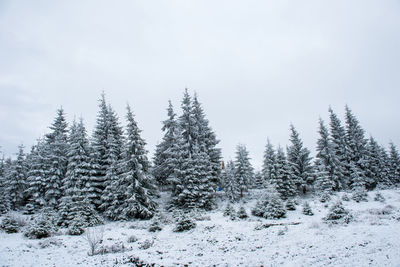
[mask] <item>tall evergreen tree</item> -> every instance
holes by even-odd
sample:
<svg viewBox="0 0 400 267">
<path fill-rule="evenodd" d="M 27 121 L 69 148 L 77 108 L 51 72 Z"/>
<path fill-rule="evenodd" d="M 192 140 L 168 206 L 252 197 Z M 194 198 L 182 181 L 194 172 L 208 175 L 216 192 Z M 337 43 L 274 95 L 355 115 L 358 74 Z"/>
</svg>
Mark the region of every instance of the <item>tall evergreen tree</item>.
<svg viewBox="0 0 400 267">
<path fill-rule="evenodd" d="M 250 183 L 253 179 L 254 173 L 253 168 L 250 162 L 250 160 L 249 153 L 244 145 L 238 145 L 237 148 L 236 152 L 235 167 L 236 172 L 235 173 L 236 181 L 240 194 L 240 198 L 242 198 L 244 193 L 248 191 Z"/>
<path fill-rule="evenodd" d="M 290 171 L 292 179 L 295 183 L 297 187 L 298 192 L 306 193 L 308 188 L 311 186 L 314 181 L 314 177 L 313 170 L 311 162 L 310 152 L 307 148 L 303 147 L 303 143 L 300 138 L 298 133 L 292 124 L 290 127 L 291 133 L 290 140 L 291 144 L 287 149 L 287 157 Z"/>
<path fill-rule="evenodd" d="M 116 188 L 120 182 L 122 172 L 121 165 L 123 154 L 124 139 L 123 138 L 123 131 L 118 119 L 118 117 L 112 108 L 109 105 L 107 114 L 108 119 L 107 122 L 108 128 L 107 145 L 108 149 L 107 149 L 105 157 L 107 165 L 105 178 L 104 185 L 104 189 L 101 196 L 101 205 L 99 206 L 99 210 L 106 213 L 104 214 L 111 219 L 115 219 L 115 208 L 112 208 L 119 204 L 114 201 L 116 201 Z"/>
<path fill-rule="evenodd" d="M 209 163 L 208 163 L 211 167 L 212 172 L 210 174 L 214 183 L 216 184 L 220 184 L 221 164 L 221 149 L 216 147 L 220 141 L 216 139 L 216 135 L 212 129 L 209 125 L 209 121 L 205 117 L 204 111 L 200 103 L 196 94 L 195 93 L 193 101 L 193 107 L 192 109 L 195 122 L 198 128 L 198 136 L 197 141 L 201 149 L 207 154 L 209 159 Z"/>
<path fill-rule="evenodd" d="M 118 217 L 124 219 L 138 218 L 145 219 L 153 217 L 157 206 L 154 200 L 156 196 L 156 190 L 154 178 L 150 175 L 150 164 L 147 157 L 147 152 L 145 148 L 146 142 L 141 138 L 140 134 L 141 130 L 139 129 L 129 106 L 127 108 L 127 119 L 128 123 L 127 128 L 127 142 L 126 147 L 121 165 L 122 170 L 120 182 L 117 185 L 116 191 L 114 191 L 115 197 L 120 199 L 115 199 L 114 203 L 118 203 L 118 206 L 113 205 L 110 209 L 117 211 L 119 215 Z"/>
<path fill-rule="evenodd" d="M 239 192 L 237 183 L 235 175 L 235 166 L 234 162 L 230 160 L 231 161 L 228 161 L 225 168 L 223 172 L 224 181 L 223 185 L 224 191 L 227 197 L 230 201 L 234 201 L 238 200 L 240 196 L 240 192 Z"/>
<path fill-rule="evenodd" d="M 57 115 L 53 123 L 50 127 L 52 131 L 45 136 L 46 169 L 45 170 L 45 192 L 44 197 L 47 204 L 53 208 L 57 208 L 63 193 L 62 190 L 62 183 L 65 177 L 67 166 L 67 154 L 68 150 L 67 133 L 67 123 L 66 123 L 64 110 L 61 108 L 57 110 Z"/>
<path fill-rule="evenodd" d="M 25 160 L 24 146 L 20 145 L 18 148 L 17 158 L 12 164 L 7 176 L 6 175 L 7 185 L 7 189 L 6 189 L 12 209 L 15 210 L 25 205 L 26 199 L 25 192 L 27 184 L 27 168 Z"/>
<path fill-rule="evenodd" d="M 317 152 L 316 157 L 319 161 L 316 163 L 317 169 L 317 177 L 319 176 L 319 181 L 320 185 L 323 180 L 324 187 L 324 191 L 330 188 L 327 184 L 331 184 L 330 190 L 334 189 L 338 191 L 341 186 L 341 176 L 343 172 L 341 164 L 335 152 L 333 147 L 333 143 L 331 142 L 328 130 L 325 126 L 323 121 L 321 118 L 319 121 L 319 131 L 320 137 L 317 142 Z M 326 181 L 327 179 L 331 181 L 330 183 Z"/>
<path fill-rule="evenodd" d="M 88 183 L 91 173 L 90 145 L 82 118 L 78 123 L 74 121 L 70 129 L 69 139 L 68 162 L 66 176 L 64 180 L 63 187 L 64 196 L 62 197 L 59 210 L 60 218 L 60 224 L 64 226 L 68 226 L 78 217 L 82 217 L 87 210 L 92 210 L 91 216 L 95 213 L 86 196 L 86 184 Z"/>
<path fill-rule="evenodd" d="M 390 145 L 389 158 L 388 162 L 389 162 L 388 166 L 389 170 L 389 176 L 392 184 L 397 185 L 400 183 L 400 158 L 399 153 L 395 145 L 391 141 Z"/>
<path fill-rule="evenodd" d="M 391 183 L 389 178 L 388 180 L 389 172 L 386 162 L 387 155 L 385 149 L 379 145 L 373 137 L 370 137 L 369 141 L 367 145 L 366 156 L 367 163 L 365 172 L 366 176 L 366 188 L 375 188 L 378 183 L 382 187 L 388 187 Z"/>
<path fill-rule="evenodd" d="M 263 164 L 262 172 L 264 176 L 265 182 L 268 183 L 273 179 L 274 171 L 274 166 L 276 163 L 276 158 L 275 151 L 272 144 L 271 144 L 269 139 L 268 138 L 266 148 L 264 153 L 264 157 Z"/>
<path fill-rule="evenodd" d="M 349 165 L 349 158 L 348 160 L 349 155 L 346 143 L 346 133 L 344 128 L 340 120 L 331 108 L 329 108 L 330 118 L 330 138 L 335 155 L 338 160 L 339 164 L 339 168 L 336 169 L 337 173 L 338 183 L 334 185 L 337 190 L 342 190 L 347 188 L 349 183 L 350 170 Z"/>
<path fill-rule="evenodd" d="M 345 108 L 345 113 L 346 121 L 345 119 L 346 127 L 346 142 L 348 150 L 349 167 L 350 177 L 357 176 L 364 177 L 362 178 L 367 179 L 366 175 L 366 171 L 368 163 L 367 158 L 367 141 L 364 136 L 364 131 L 361 127 L 358 120 L 347 105 Z M 357 169 L 358 174 L 351 174 L 351 172 L 355 172 L 355 168 L 359 168 Z M 364 185 L 369 185 L 365 179 Z M 352 179 L 349 181 L 352 182 Z"/>
<path fill-rule="evenodd" d="M 295 182 L 292 177 L 290 171 L 286 156 L 282 148 L 278 147 L 272 173 L 271 174 L 270 183 L 273 188 L 279 193 L 282 199 L 286 199 L 292 197 L 296 194 L 296 187 Z"/>
<path fill-rule="evenodd" d="M 36 210 L 42 207 L 46 204 L 45 198 L 46 186 L 46 172 L 48 168 L 47 145 L 43 139 L 39 139 L 36 144 L 32 148 L 31 152 L 28 157 L 27 163 L 28 167 L 27 182 L 26 194 L 29 199 L 29 204 L 33 206 Z"/>
<path fill-rule="evenodd" d="M 156 145 L 156 150 L 154 158 L 154 163 L 153 174 L 157 182 L 161 186 L 165 186 L 169 184 L 168 179 L 173 174 L 175 166 L 174 165 L 174 161 L 171 161 L 173 147 L 176 140 L 176 132 L 179 126 L 176 120 L 176 115 L 173 109 L 171 101 L 169 101 L 169 105 L 167 110 L 168 114 L 168 119 L 163 122 L 162 132 L 165 132 L 163 139 L 160 144 Z"/>
</svg>

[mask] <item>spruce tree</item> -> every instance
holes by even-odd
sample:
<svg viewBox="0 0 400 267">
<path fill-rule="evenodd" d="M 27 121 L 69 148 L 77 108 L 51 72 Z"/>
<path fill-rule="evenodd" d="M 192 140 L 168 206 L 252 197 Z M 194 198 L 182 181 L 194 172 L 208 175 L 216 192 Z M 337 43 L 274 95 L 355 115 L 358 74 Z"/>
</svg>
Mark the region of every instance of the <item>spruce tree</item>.
<svg viewBox="0 0 400 267">
<path fill-rule="evenodd" d="M 156 147 L 156 150 L 154 158 L 154 167 L 152 172 L 158 184 L 163 187 L 169 184 L 168 179 L 173 174 L 175 165 L 174 167 L 173 161 L 170 160 L 172 155 L 171 155 L 176 138 L 176 132 L 179 126 L 176 120 L 176 115 L 173 109 L 171 101 L 169 101 L 169 105 L 167 111 L 168 115 L 168 119 L 163 122 L 162 132 L 165 132 L 163 139 Z"/>
<path fill-rule="evenodd" d="M 345 121 L 346 125 L 346 142 L 348 150 L 349 160 L 349 165 L 350 183 L 352 183 L 354 179 L 354 176 L 358 176 L 362 177 L 364 186 L 368 185 L 366 179 L 366 171 L 368 162 L 367 159 L 367 142 L 364 136 L 364 131 L 361 127 L 358 120 L 354 115 L 348 106 L 345 107 L 346 113 L 345 115 L 346 119 Z M 353 174 L 352 172 L 356 171 L 357 168 L 357 174 Z M 351 185 L 352 188 L 357 187 L 352 185 Z"/>
<path fill-rule="evenodd" d="M 282 148 L 279 146 L 276 155 L 275 163 L 273 167 L 273 171 L 271 174 L 271 178 L 270 183 L 273 188 L 279 193 L 282 199 L 286 199 L 292 197 L 296 194 L 296 186 L 292 176 L 291 175 L 288 163 L 284 152 Z"/>
<path fill-rule="evenodd" d="M 298 133 L 292 124 L 290 126 L 291 133 L 290 140 L 291 144 L 287 149 L 287 157 L 289 165 L 290 174 L 297 187 L 298 192 L 305 194 L 314 181 L 314 177 L 313 170 L 311 163 L 310 151 L 307 148 L 303 147 L 303 143 L 300 138 Z"/>
<path fill-rule="evenodd" d="M 240 192 L 239 192 L 235 174 L 235 166 L 233 161 L 228 161 L 225 168 L 223 173 L 224 181 L 223 188 L 228 199 L 233 202 L 234 201 L 238 200 L 240 196 Z"/>
<path fill-rule="evenodd" d="M 275 178 L 273 178 L 274 172 L 274 166 L 276 162 L 276 158 L 275 151 L 272 144 L 271 144 L 269 139 L 268 138 L 266 148 L 264 153 L 264 157 L 262 171 L 266 183 L 271 183 L 269 182 Z"/>
<path fill-rule="evenodd" d="M 385 160 L 387 156 L 385 149 L 379 145 L 373 137 L 370 137 L 369 141 L 367 145 L 366 156 L 367 163 L 365 172 L 366 176 L 366 188 L 375 188 L 378 184 L 382 187 L 387 187 L 391 184 L 389 178 L 388 180 L 389 172 Z"/>
<path fill-rule="evenodd" d="M 122 170 L 120 182 L 117 185 L 115 193 L 115 197 L 122 197 L 119 199 L 115 199 L 113 203 L 118 203 L 118 206 L 112 205 L 110 209 L 117 211 L 119 215 L 118 217 L 124 219 L 138 218 L 145 219 L 152 218 L 156 210 L 157 206 L 154 200 L 157 194 L 154 179 L 150 173 L 150 164 L 147 157 L 147 152 L 145 148 L 146 142 L 141 138 L 140 134 L 141 130 L 139 129 L 129 106 L 127 108 L 127 119 L 128 123 L 126 133 L 127 131 L 127 142 L 121 165 Z"/>
<path fill-rule="evenodd" d="M 45 159 L 46 163 L 45 176 L 45 189 L 44 198 L 46 202 L 50 207 L 57 208 L 63 193 L 62 190 L 62 183 L 65 177 L 67 166 L 67 153 L 68 149 L 67 136 L 67 123 L 66 123 L 64 110 L 61 108 L 57 110 L 57 115 L 53 123 L 50 127 L 52 131 L 45 136 L 45 152 L 46 156 Z"/>
<path fill-rule="evenodd" d="M 96 213 L 86 197 L 86 185 L 89 180 L 91 173 L 90 145 L 87 136 L 85 127 L 82 118 L 78 123 L 74 121 L 70 129 L 69 139 L 68 162 L 66 176 L 64 180 L 63 187 L 64 196 L 62 197 L 59 210 L 60 218 L 59 224 L 66 227 L 70 225 L 79 218 L 84 221 L 89 221 L 89 216 L 96 217 Z M 85 220 L 83 216 L 88 210 L 92 211 L 86 216 Z"/>
<path fill-rule="evenodd" d="M 240 192 L 240 198 L 242 198 L 245 192 L 247 192 L 249 188 L 250 183 L 253 179 L 254 174 L 252 164 L 251 166 L 250 160 L 249 153 L 244 145 L 239 144 L 237 147 L 235 163 L 235 177 L 239 192 Z"/>
<path fill-rule="evenodd" d="M 101 197 L 101 205 L 99 206 L 99 210 L 105 213 L 106 216 L 111 219 L 116 219 L 116 209 L 112 207 L 118 206 L 119 193 L 117 188 L 121 178 L 122 171 L 121 167 L 122 162 L 124 141 L 122 128 L 119 122 L 118 117 L 110 105 L 109 104 L 107 114 L 107 123 L 108 127 L 107 146 L 108 148 L 105 155 L 106 162 L 107 166 L 105 175 L 104 188 Z"/>
<path fill-rule="evenodd" d="M 391 182 L 394 185 L 398 185 L 400 182 L 400 158 L 399 153 L 395 145 L 391 142 L 390 144 L 389 159 L 388 161 L 389 175 Z"/>
<path fill-rule="evenodd" d="M 7 182 L 7 186 L 6 190 L 10 203 L 12 209 L 15 210 L 25 205 L 26 199 L 25 192 L 27 185 L 27 168 L 25 160 L 24 146 L 20 145 L 18 148 L 17 158 L 12 164 L 7 176 L 6 177 Z"/>
<path fill-rule="evenodd" d="M 34 207 L 34 209 L 38 209 L 42 207 L 46 204 L 45 198 L 46 186 L 46 172 L 48 167 L 47 148 L 47 144 L 40 138 L 32 148 L 31 152 L 28 157 L 27 166 L 28 164 L 27 185 L 26 194 L 29 198 L 29 205 Z"/>
<path fill-rule="evenodd" d="M 340 120 L 331 108 L 329 108 L 330 118 L 330 138 L 335 155 L 338 160 L 339 166 L 336 170 L 337 174 L 338 181 L 335 185 L 335 189 L 339 191 L 348 188 L 350 172 L 349 171 L 349 155 L 346 143 L 346 133 L 344 128 L 342 125 Z"/>
<path fill-rule="evenodd" d="M 321 118 L 319 121 L 319 131 L 320 137 L 317 142 L 317 155 L 316 153 L 317 162 L 316 160 L 317 174 L 316 172 L 319 187 L 323 192 L 334 190 L 338 191 L 341 186 L 341 176 L 343 172 L 341 164 L 335 152 L 329 136 L 329 133 Z"/>
</svg>

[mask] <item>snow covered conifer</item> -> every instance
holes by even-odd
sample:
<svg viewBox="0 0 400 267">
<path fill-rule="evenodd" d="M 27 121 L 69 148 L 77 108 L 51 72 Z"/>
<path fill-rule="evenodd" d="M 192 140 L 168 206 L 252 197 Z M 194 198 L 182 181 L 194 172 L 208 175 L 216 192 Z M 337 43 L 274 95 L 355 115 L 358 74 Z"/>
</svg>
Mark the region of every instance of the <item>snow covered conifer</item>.
<svg viewBox="0 0 400 267">
<path fill-rule="evenodd" d="M 307 192 L 307 188 L 313 184 L 314 180 L 313 169 L 311 163 L 311 157 L 309 156 L 310 152 L 307 148 L 303 147 L 303 143 L 300 138 L 298 133 L 292 124 L 290 126 L 291 133 L 290 138 L 291 145 L 287 147 L 287 157 L 289 165 L 290 174 L 297 187 L 298 192 L 305 194 Z"/>
<path fill-rule="evenodd" d="M 278 147 L 277 151 L 274 165 L 273 170 L 270 175 L 270 185 L 273 186 L 280 195 L 282 199 L 286 199 L 295 195 L 296 195 L 296 186 L 292 176 L 291 175 L 286 157 L 284 152 L 282 148 Z"/>
<path fill-rule="evenodd" d="M 347 167 L 349 160 L 349 156 L 346 143 L 346 133 L 344 128 L 342 125 L 340 120 L 331 108 L 329 108 L 330 118 L 330 138 L 335 155 L 338 160 L 339 167 L 336 170 L 337 174 L 338 182 L 335 186 L 335 190 L 342 190 L 347 188 L 349 183 L 349 172 Z"/>
<path fill-rule="evenodd" d="M 389 174 L 390 179 L 392 184 L 397 185 L 400 183 L 400 158 L 399 153 L 395 145 L 391 141 L 390 145 L 389 158 L 388 162 Z"/>
<path fill-rule="evenodd" d="M 269 182 L 273 179 L 274 171 L 274 167 L 276 162 L 276 158 L 275 151 L 272 144 L 271 144 L 269 139 L 268 139 L 264 154 L 264 158 L 263 163 L 262 172 L 264 176 L 266 183 L 271 183 Z"/>
<path fill-rule="evenodd" d="M 176 132 L 179 126 L 176 120 L 176 115 L 173 109 L 171 101 L 169 101 L 169 105 L 167 110 L 168 114 L 168 119 L 164 121 L 162 129 L 165 133 L 163 139 L 160 144 L 156 145 L 156 150 L 154 158 L 154 163 L 153 174 L 157 182 L 161 186 L 165 186 L 169 184 L 168 179 L 173 174 L 175 166 L 174 165 L 174 161 L 171 161 L 171 154 L 173 150 L 174 143 L 176 142 Z"/>
<path fill-rule="evenodd" d="M 237 147 L 235 163 L 235 175 L 236 181 L 240 194 L 240 198 L 242 198 L 244 193 L 248 191 L 249 185 L 250 183 L 253 179 L 254 174 L 253 169 L 250 162 L 249 153 L 244 145 L 238 145 Z"/>
<path fill-rule="evenodd" d="M 122 161 L 121 167 L 122 172 L 120 181 L 117 185 L 116 192 L 115 190 L 116 196 L 121 195 L 119 206 L 112 206 L 111 209 L 115 209 L 118 213 L 120 218 L 127 219 L 136 218 L 147 219 L 153 217 L 156 210 L 157 206 L 154 200 L 157 194 L 154 179 L 150 173 L 150 163 L 147 157 L 147 152 L 145 148 L 146 143 L 140 135 L 141 130 L 138 127 L 133 114 L 129 106 L 127 108 L 127 119 L 128 123 L 126 131 L 127 139 L 126 147 Z M 118 198 L 113 201 L 118 202 Z"/>
<path fill-rule="evenodd" d="M 234 201 L 238 200 L 240 195 L 239 188 L 237 184 L 237 182 L 235 174 L 235 166 L 233 161 L 228 161 L 225 168 L 223 175 L 224 179 L 223 178 L 224 182 L 223 187 L 226 195 L 229 199 L 230 201 Z"/>
<path fill-rule="evenodd" d="M 349 157 L 349 161 L 348 170 L 350 177 L 350 183 L 354 182 L 354 176 L 362 176 L 363 182 L 365 187 L 367 178 L 365 172 L 368 164 L 367 159 L 367 142 L 364 136 L 364 131 L 361 127 L 357 119 L 352 112 L 348 106 L 346 106 L 346 115 L 346 142 L 348 150 Z M 358 169 L 356 174 L 351 174 L 356 170 L 354 169 Z M 352 189 L 353 188 L 359 185 L 351 185 Z"/>
<path fill-rule="evenodd" d="M 25 195 L 27 174 L 27 168 L 25 160 L 24 146 L 20 145 L 18 148 L 17 158 L 12 164 L 7 176 L 6 175 L 7 182 L 7 186 L 6 190 L 12 209 L 15 210 L 23 206 L 27 200 Z"/>
<path fill-rule="evenodd" d="M 320 137 L 317 142 L 317 153 L 316 157 L 318 160 L 316 161 L 317 171 L 316 175 L 319 182 L 320 189 L 324 191 L 328 190 L 331 191 L 332 189 L 339 190 L 341 182 L 341 176 L 343 173 L 342 166 L 336 154 L 330 139 L 328 130 L 325 126 L 321 118 L 319 121 L 319 131 Z"/>
<path fill-rule="evenodd" d="M 66 123 L 64 110 L 61 108 L 57 110 L 57 115 L 53 123 L 50 127 L 52 131 L 45 136 L 45 140 L 46 144 L 45 149 L 46 156 L 45 161 L 46 161 L 45 178 L 45 189 L 44 198 L 47 204 L 53 208 L 57 208 L 63 193 L 62 190 L 62 185 L 67 169 L 67 154 L 68 150 L 67 133 L 67 123 Z"/>
</svg>

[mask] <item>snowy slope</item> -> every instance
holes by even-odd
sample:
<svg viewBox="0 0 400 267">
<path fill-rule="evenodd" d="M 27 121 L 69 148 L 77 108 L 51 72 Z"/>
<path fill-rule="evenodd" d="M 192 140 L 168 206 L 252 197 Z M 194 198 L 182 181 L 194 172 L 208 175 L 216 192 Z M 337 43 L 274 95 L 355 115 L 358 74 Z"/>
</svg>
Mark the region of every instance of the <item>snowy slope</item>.
<svg viewBox="0 0 400 267">
<path fill-rule="evenodd" d="M 324 223 L 322 219 L 329 210 L 316 199 L 308 199 L 315 216 L 306 216 L 301 213 L 301 205 L 297 206 L 297 210 L 288 212 L 286 218 L 273 221 L 252 216 L 248 219 L 232 221 L 221 213 L 226 204 L 222 202 L 219 209 L 203 215 L 203 220 L 197 222 L 197 227 L 187 232 L 177 233 L 172 231 L 174 224 L 164 224 L 162 232 L 150 233 L 147 229 L 150 221 L 140 221 L 109 223 L 104 226 L 104 246 L 122 242 L 126 248 L 125 252 L 93 256 L 88 256 L 88 243 L 82 236 L 59 235 L 41 240 L 28 240 L 19 233 L 13 234 L 0 233 L 0 266 L 133 266 L 121 263 L 132 255 L 146 262 L 166 266 L 186 265 L 193 266 L 325 266 L 400 266 L 400 190 L 382 190 L 382 194 L 386 199 L 384 203 L 372 200 L 376 192 L 369 192 L 369 202 L 357 203 L 353 201 L 343 202 L 344 206 L 352 212 L 354 219 L 349 225 L 332 225 Z M 255 230 L 261 225 L 267 223 L 292 223 L 299 221 L 298 225 L 276 226 Z M 254 192 L 254 199 L 244 204 L 248 213 L 254 205 L 259 192 Z M 140 248 L 146 239 L 154 243 L 149 249 Z M 133 235 L 139 239 L 134 243 L 127 243 L 128 238 Z M 329 204 L 342 196 L 338 194 Z M 386 212 L 382 213 L 384 207 Z"/>
</svg>

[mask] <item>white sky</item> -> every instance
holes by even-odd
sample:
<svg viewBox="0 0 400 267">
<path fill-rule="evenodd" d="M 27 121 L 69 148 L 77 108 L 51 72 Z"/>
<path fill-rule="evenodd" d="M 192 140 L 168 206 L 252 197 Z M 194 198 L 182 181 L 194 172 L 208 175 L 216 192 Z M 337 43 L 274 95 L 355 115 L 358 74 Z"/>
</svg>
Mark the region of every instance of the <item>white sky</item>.
<svg viewBox="0 0 400 267">
<path fill-rule="evenodd" d="M 237 143 L 246 144 L 256 167 L 260 167 L 267 136 L 275 144 L 287 145 L 289 133 L 289 123 L 293 123 L 310 149 L 315 150 L 319 115 L 327 122 L 329 104 L 342 117 L 345 103 L 349 105 L 361 122 L 367 134 L 371 134 L 385 146 L 390 140 L 400 145 L 399 107 L 400 91 L 400 0 L 353 1 L 232 1 L 187 0 L 173 1 L 77 1 L 0 1 L 0 144 L 5 154 L 10 155 L 17 151 L 17 145 L 22 142 L 28 147 L 45 132 L 53 120 L 57 108 L 62 105 L 71 121 L 75 115 L 83 117 L 91 133 L 98 109 L 96 103 L 103 89 L 107 98 L 123 120 L 127 101 L 131 104 L 151 154 L 161 137 L 161 121 L 165 119 L 168 99 L 172 100 L 177 112 L 180 108 L 180 103 L 185 87 L 197 92 L 212 126 L 218 135 L 225 159 L 233 158 Z"/>
</svg>

